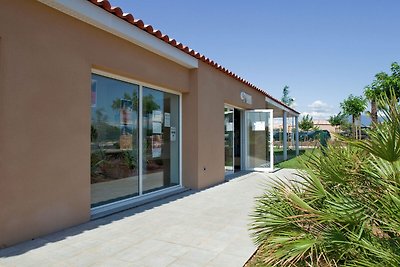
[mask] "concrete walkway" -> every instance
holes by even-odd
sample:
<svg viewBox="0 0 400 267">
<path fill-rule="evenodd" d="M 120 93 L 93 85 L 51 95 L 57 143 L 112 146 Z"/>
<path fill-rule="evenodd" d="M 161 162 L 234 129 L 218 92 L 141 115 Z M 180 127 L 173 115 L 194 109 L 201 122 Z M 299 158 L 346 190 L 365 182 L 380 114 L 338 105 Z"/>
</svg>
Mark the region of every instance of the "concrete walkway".
<svg viewBox="0 0 400 267">
<path fill-rule="evenodd" d="M 256 247 L 249 236 L 248 227 L 250 221 L 249 214 L 254 206 L 254 197 L 260 195 L 265 187 L 265 182 L 274 176 L 289 177 L 293 171 L 287 170 L 282 170 L 272 174 L 256 173 L 249 173 L 233 179 L 226 183 L 201 191 L 191 191 L 159 201 L 97 220 L 9 248 L 0 250 L 0 266 L 152 266 L 180 266 L 184 267 L 197 266 L 217 266 L 226 267 L 242 266 L 255 251 Z"/>
</svg>

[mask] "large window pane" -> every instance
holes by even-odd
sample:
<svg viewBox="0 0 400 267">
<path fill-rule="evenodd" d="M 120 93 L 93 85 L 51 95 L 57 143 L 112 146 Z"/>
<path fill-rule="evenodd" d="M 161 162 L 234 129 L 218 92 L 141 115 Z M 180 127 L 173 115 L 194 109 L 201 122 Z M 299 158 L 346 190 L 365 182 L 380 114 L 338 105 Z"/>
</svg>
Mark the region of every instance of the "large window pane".
<svg viewBox="0 0 400 267">
<path fill-rule="evenodd" d="M 138 100 L 139 86 L 134 84 L 128 83 L 105 77 L 93 74 L 92 79 L 91 130 L 91 202 L 92 206 L 98 206 L 114 201 L 138 195 L 139 191 L 138 168 Z"/>
<path fill-rule="evenodd" d="M 267 168 L 271 167 L 270 154 L 270 130 L 269 125 L 270 119 L 270 113 L 266 112 L 260 112 L 252 111 L 252 112 L 246 112 L 247 128 L 248 145 L 247 149 L 248 153 L 247 165 L 249 169 L 262 168 Z"/>
<path fill-rule="evenodd" d="M 143 193 L 145 193 L 179 184 L 179 117 L 179 96 L 172 94 L 163 92 L 145 87 L 143 87 L 143 166 Z"/>
</svg>

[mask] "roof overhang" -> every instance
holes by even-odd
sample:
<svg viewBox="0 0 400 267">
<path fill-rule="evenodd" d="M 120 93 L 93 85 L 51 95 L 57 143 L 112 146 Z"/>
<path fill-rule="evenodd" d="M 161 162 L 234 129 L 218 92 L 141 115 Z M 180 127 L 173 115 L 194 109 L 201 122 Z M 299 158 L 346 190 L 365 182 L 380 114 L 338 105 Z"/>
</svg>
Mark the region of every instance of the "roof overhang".
<svg viewBox="0 0 400 267">
<path fill-rule="evenodd" d="M 38 0 L 38 1 L 73 17 L 115 35 L 163 57 L 168 59 L 190 69 L 198 68 L 198 60 L 195 58 L 181 51 L 157 38 L 138 28 L 133 26 L 127 22 L 94 5 L 88 1 L 76 0 Z"/>
<path fill-rule="evenodd" d="M 300 115 L 300 113 L 296 112 L 293 110 L 283 105 L 277 101 L 274 100 L 268 97 L 265 97 L 265 101 L 269 104 L 270 104 L 275 107 L 281 110 L 286 112 L 290 115 L 296 117 Z"/>
</svg>

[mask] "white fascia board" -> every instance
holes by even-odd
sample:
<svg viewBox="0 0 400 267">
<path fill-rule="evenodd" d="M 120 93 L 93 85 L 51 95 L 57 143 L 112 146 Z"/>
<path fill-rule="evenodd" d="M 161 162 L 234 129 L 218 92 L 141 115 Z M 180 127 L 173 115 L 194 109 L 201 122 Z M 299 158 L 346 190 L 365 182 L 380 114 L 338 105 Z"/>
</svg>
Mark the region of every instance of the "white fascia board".
<svg viewBox="0 0 400 267">
<path fill-rule="evenodd" d="M 121 19 L 86 0 L 37 0 L 40 2 L 78 19 L 129 41 L 141 47 L 177 63 L 187 68 L 191 69 L 198 68 L 198 60 L 182 51 L 168 44 L 154 36 Z"/>
<path fill-rule="evenodd" d="M 296 117 L 300 115 L 299 114 L 294 112 L 278 102 L 268 97 L 265 97 L 265 101 L 270 104 Z"/>
</svg>

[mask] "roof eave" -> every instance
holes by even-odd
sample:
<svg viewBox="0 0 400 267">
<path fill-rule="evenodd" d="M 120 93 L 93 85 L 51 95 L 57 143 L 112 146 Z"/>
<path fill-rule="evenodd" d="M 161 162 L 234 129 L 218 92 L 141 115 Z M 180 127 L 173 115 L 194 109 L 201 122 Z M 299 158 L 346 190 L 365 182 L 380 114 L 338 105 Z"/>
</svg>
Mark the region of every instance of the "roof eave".
<svg viewBox="0 0 400 267">
<path fill-rule="evenodd" d="M 175 48 L 156 37 L 138 28 L 133 26 L 127 22 L 110 13 L 103 9 L 97 7 L 88 1 L 76 0 L 37 0 L 40 2 L 82 21 L 113 34 L 146 49 L 181 65 L 189 69 L 193 69 L 198 68 L 198 60 L 184 52 Z"/>
<path fill-rule="evenodd" d="M 292 115 L 297 117 L 298 115 L 299 117 L 300 113 L 292 108 L 291 108 L 284 104 L 279 101 L 276 100 L 268 96 L 266 96 L 265 99 L 266 102 Z"/>
</svg>

